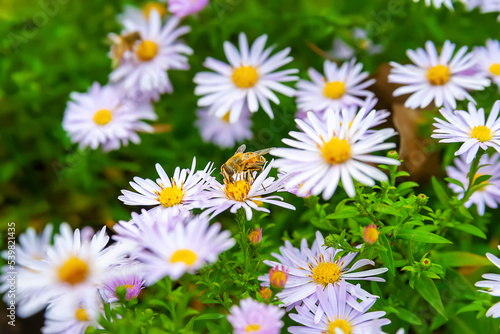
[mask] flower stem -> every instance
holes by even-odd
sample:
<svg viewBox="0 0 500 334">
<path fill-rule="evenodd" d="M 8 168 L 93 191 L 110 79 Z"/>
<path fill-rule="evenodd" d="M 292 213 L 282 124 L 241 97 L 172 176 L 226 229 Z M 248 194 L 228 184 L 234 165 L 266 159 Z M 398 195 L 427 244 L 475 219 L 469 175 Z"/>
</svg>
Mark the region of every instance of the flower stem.
<svg viewBox="0 0 500 334">
<path fill-rule="evenodd" d="M 238 224 L 240 239 L 240 244 L 241 246 L 244 259 L 244 272 L 247 273 L 248 271 L 249 264 L 248 243 L 248 237 L 246 231 L 246 216 L 245 211 L 242 207 L 237 211 L 236 215 L 236 219 Z"/>
<path fill-rule="evenodd" d="M 463 198 L 459 201 L 459 205 L 462 205 L 467 202 L 470 197 L 473 193 L 472 190 L 475 177 L 479 168 L 479 161 L 481 157 L 481 155 L 476 154 L 476 157 L 473 159 L 470 170 L 468 174 L 468 178 L 469 180 L 467 189 L 465 190 Z"/>
</svg>

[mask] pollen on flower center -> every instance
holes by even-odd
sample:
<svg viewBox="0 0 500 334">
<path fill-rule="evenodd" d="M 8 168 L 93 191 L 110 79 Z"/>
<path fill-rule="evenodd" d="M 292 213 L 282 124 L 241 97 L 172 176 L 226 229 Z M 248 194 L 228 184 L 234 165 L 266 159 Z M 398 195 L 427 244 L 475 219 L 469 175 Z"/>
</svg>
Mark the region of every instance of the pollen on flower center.
<svg viewBox="0 0 500 334">
<path fill-rule="evenodd" d="M 131 290 L 134 288 L 133 285 L 127 284 L 125 285 L 123 285 L 123 287 Z"/>
<path fill-rule="evenodd" d="M 151 60 L 157 55 L 158 51 L 158 44 L 152 41 L 148 40 L 145 40 L 141 42 L 137 48 L 136 53 L 140 61 L 149 61 Z"/>
<path fill-rule="evenodd" d="M 86 280 L 88 273 L 88 267 L 87 263 L 78 258 L 73 256 L 68 259 L 58 270 L 59 279 L 63 282 L 70 283 L 68 284 L 74 285 L 82 282 Z"/>
<path fill-rule="evenodd" d="M 257 82 L 259 77 L 257 71 L 254 67 L 250 66 L 242 66 L 234 70 L 232 77 L 234 84 L 241 88 L 249 88 L 254 86 Z"/>
<path fill-rule="evenodd" d="M 78 308 L 75 313 L 75 318 L 80 321 L 84 322 L 89 320 L 86 310 L 83 308 Z"/>
<path fill-rule="evenodd" d="M 256 324 L 251 324 L 253 325 L 247 325 L 245 329 L 245 332 L 248 333 L 258 331 L 260 329 L 260 325 Z"/>
<path fill-rule="evenodd" d="M 324 91 L 323 91 L 325 96 L 332 99 L 338 99 L 344 95 L 345 93 L 345 84 L 344 82 L 336 81 L 332 81 L 334 82 L 329 82 L 325 84 Z"/>
<path fill-rule="evenodd" d="M 481 125 L 474 127 L 471 132 L 471 137 L 475 138 L 482 142 L 488 141 L 492 139 L 494 134 L 488 127 Z"/>
<path fill-rule="evenodd" d="M 427 73 L 427 77 L 429 81 L 432 85 L 442 85 L 446 84 L 449 80 L 451 75 L 451 73 L 448 67 L 443 65 L 437 65 L 430 68 Z"/>
<path fill-rule="evenodd" d="M 149 18 L 150 14 L 153 9 L 157 10 L 161 17 L 163 17 L 165 16 L 167 11 L 165 5 L 162 4 L 157 2 L 147 2 L 142 8 L 143 11 L 146 17 Z"/>
<path fill-rule="evenodd" d="M 250 183 L 243 179 L 244 180 L 240 180 L 233 182 L 229 182 L 225 184 L 225 193 L 227 198 L 238 201 L 245 201 L 247 197 L 249 190 L 250 192 L 251 185 Z"/>
<path fill-rule="evenodd" d="M 334 136 L 330 141 L 324 143 L 321 148 L 321 152 L 325 161 L 331 164 L 337 164 L 342 163 L 348 160 L 351 156 L 351 148 L 348 142 L 344 139 L 340 139 Z"/>
<path fill-rule="evenodd" d="M 499 63 L 496 63 L 492 64 L 489 68 L 490 72 L 494 75 L 500 75 L 500 65 Z"/>
<path fill-rule="evenodd" d="M 186 264 L 187 265 L 191 265 L 196 261 L 197 257 L 197 255 L 192 251 L 188 249 L 182 249 L 175 251 L 172 255 L 170 261 L 172 263 L 178 262 L 182 262 Z"/>
<path fill-rule="evenodd" d="M 170 187 L 162 188 L 161 192 L 155 191 L 155 193 L 158 197 L 157 199 L 163 206 L 167 207 L 171 207 L 175 205 L 177 205 L 181 203 L 183 199 L 184 193 L 182 185 L 179 188 L 174 181 L 172 181 L 172 186 Z"/>
<path fill-rule="evenodd" d="M 351 334 L 352 332 L 352 327 L 348 321 L 339 318 L 334 321 L 330 321 L 328 329 L 328 334 L 336 334 L 336 333 L 335 329 L 339 329 L 345 334 Z"/>
<path fill-rule="evenodd" d="M 93 119 L 95 123 L 101 126 L 105 125 L 111 121 L 112 119 L 112 114 L 110 110 L 106 109 L 103 109 L 99 110 L 94 114 Z"/>
<path fill-rule="evenodd" d="M 320 283 L 326 286 L 330 283 L 334 283 L 339 280 L 342 272 L 341 267 L 337 263 L 331 262 L 326 262 L 322 258 L 314 268 L 310 263 L 310 267 L 312 267 L 312 278 L 318 283 Z"/>
</svg>

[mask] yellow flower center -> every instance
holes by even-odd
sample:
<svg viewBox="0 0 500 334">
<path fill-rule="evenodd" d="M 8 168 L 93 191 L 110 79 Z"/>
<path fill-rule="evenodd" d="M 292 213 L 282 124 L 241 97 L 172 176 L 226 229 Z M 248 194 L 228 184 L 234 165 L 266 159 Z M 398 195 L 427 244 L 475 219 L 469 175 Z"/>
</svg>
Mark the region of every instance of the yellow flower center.
<svg viewBox="0 0 500 334">
<path fill-rule="evenodd" d="M 112 119 L 112 114 L 110 110 L 106 109 L 103 109 L 99 110 L 94 114 L 93 119 L 95 123 L 101 126 L 105 125 L 111 121 Z"/>
<path fill-rule="evenodd" d="M 245 331 L 246 333 L 255 332 L 253 331 L 258 331 L 260 329 L 260 325 L 256 324 L 252 324 L 254 325 L 247 325 Z"/>
<path fill-rule="evenodd" d="M 352 332 L 352 327 L 348 321 L 340 319 L 336 319 L 336 320 L 329 323 L 328 332 L 328 334 L 336 334 L 335 329 L 340 329 L 345 334 L 351 334 Z"/>
<path fill-rule="evenodd" d="M 197 257 L 197 255 L 192 251 L 188 249 L 182 249 L 175 251 L 172 255 L 170 261 L 171 263 L 182 262 L 186 264 L 187 265 L 191 265 L 196 261 Z"/>
<path fill-rule="evenodd" d="M 340 267 L 337 263 L 329 262 L 325 262 L 323 258 L 321 258 L 318 264 L 312 270 L 312 278 L 318 283 L 320 283 L 326 286 L 330 283 L 334 283 L 339 280 L 342 272 Z"/>
<path fill-rule="evenodd" d="M 344 139 L 340 139 L 334 136 L 330 141 L 324 143 L 321 148 L 321 152 L 325 161 L 333 165 L 342 163 L 350 159 L 351 155 L 351 148 L 348 142 Z"/>
<path fill-rule="evenodd" d="M 158 196 L 157 200 L 165 207 L 171 207 L 177 205 L 181 203 L 184 195 L 183 186 L 178 187 L 172 179 L 172 186 L 170 187 L 162 188 L 161 192 L 155 191 L 154 193 Z"/>
<path fill-rule="evenodd" d="M 253 244 L 256 244 L 261 241 L 259 240 L 261 236 L 261 230 L 257 229 L 255 230 L 253 230 L 250 232 L 248 237 L 250 242 Z"/>
<path fill-rule="evenodd" d="M 264 287 L 259 291 L 259 295 L 260 294 L 262 298 L 266 300 L 270 298 L 272 294 L 272 292 L 269 288 L 265 287 Z"/>
<path fill-rule="evenodd" d="M 226 123 L 230 123 L 230 111 L 228 111 L 222 118 L 222 120 L 226 122 Z"/>
<path fill-rule="evenodd" d="M 158 44 L 152 41 L 148 40 L 145 40 L 141 42 L 137 48 L 136 53 L 140 61 L 149 61 L 151 60 L 157 55 L 158 51 Z"/>
<path fill-rule="evenodd" d="M 238 201 L 245 201 L 247 195 L 250 190 L 251 186 L 252 185 L 245 180 L 239 180 L 234 182 L 228 183 L 225 184 L 225 193 L 227 198 Z"/>
<path fill-rule="evenodd" d="M 131 290 L 133 289 L 133 285 L 127 284 L 122 286 L 124 287 Z"/>
<path fill-rule="evenodd" d="M 371 224 L 367 227 L 365 227 L 364 232 L 364 241 L 370 244 L 374 244 L 378 239 L 380 233 L 377 229 L 375 225 Z"/>
<path fill-rule="evenodd" d="M 63 282 L 73 285 L 80 283 L 86 280 L 88 273 L 88 268 L 87 263 L 83 261 L 77 257 L 70 257 L 59 269 L 58 273 L 59 275 L 59 279 Z"/>
<path fill-rule="evenodd" d="M 432 85 L 442 85 L 446 84 L 449 80 L 451 75 L 450 71 L 448 67 L 443 65 L 437 65 L 430 68 L 427 73 L 427 77 L 429 81 Z"/>
<path fill-rule="evenodd" d="M 284 284 L 285 286 L 287 280 L 287 276 L 285 272 L 281 271 L 277 270 L 279 271 L 273 271 L 270 275 L 270 284 L 275 287 L 284 287 Z"/>
<path fill-rule="evenodd" d="M 471 132 L 471 137 L 477 139 L 481 142 L 489 141 L 493 138 L 494 134 L 488 127 L 481 125 L 474 127 Z"/>
<path fill-rule="evenodd" d="M 257 71 L 254 67 L 250 66 L 243 66 L 234 70 L 232 77 L 234 84 L 241 88 L 249 88 L 254 86 L 257 82 L 259 77 Z"/>
<path fill-rule="evenodd" d="M 156 2 L 147 2 L 147 3 L 143 5 L 142 9 L 146 17 L 149 18 L 151 12 L 154 8 L 159 13 L 161 17 L 164 17 L 166 15 L 167 11 L 167 10 L 164 4 Z"/>
<path fill-rule="evenodd" d="M 80 321 L 84 322 L 89 320 L 87 313 L 84 308 L 78 308 L 75 313 L 75 318 Z"/>
<path fill-rule="evenodd" d="M 492 74 L 495 75 L 500 75 L 500 65 L 499 63 L 495 63 L 491 65 L 489 69 Z"/>
<path fill-rule="evenodd" d="M 345 86 L 344 82 L 336 81 L 332 81 L 334 82 L 329 82 L 325 84 L 324 91 L 324 95 L 329 98 L 334 99 L 338 99 L 344 95 L 345 93 Z"/>
</svg>

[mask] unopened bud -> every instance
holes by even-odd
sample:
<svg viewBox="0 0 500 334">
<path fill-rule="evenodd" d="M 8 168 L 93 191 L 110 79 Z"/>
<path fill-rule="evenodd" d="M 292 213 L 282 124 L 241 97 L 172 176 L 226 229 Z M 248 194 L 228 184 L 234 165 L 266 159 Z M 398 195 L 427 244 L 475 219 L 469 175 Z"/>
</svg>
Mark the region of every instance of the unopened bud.
<svg viewBox="0 0 500 334">
<path fill-rule="evenodd" d="M 257 228 L 259 229 L 255 229 L 250 232 L 248 237 L 250 242 L 255 245 L 259 243 L 262 239 L 262 228 Z"/>
<path fill-rule="evenodd" d="M 364 228 L 363 237 L 364 237 L 364 241 L 369 244 L 373 244 L 378 240 L 380 232 L 377 230 L 377 226 L 372 223 L 369 226 Z"/>
<path fill-rule="evenodd" d="M 275 267 L 270 269 L 269 273 L 270 285 L 275 288 L 283 288 L 285 285 L 288 278 L 288 272 L 282 265 L 280 269 L 278 265 Z"/>
</svg>

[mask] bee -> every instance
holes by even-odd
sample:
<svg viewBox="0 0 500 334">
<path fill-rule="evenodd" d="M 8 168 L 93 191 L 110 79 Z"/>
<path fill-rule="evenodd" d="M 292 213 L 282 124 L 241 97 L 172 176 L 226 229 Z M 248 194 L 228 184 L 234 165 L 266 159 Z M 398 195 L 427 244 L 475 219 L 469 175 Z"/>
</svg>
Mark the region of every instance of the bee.
<svg viewBox="0 0 500 334">
<path fill-rule="evenodd" d="M 138 41 L 143 40 L 139 32 L 133 32 L 125 35 L 109 34 L 109 38 L 113 44 L 111 48 L 111 56 L 113 63 L 113 67 L 116 68 L 120 63 L 122 59 L 125 52 L 128 51 L 132 51 L 134 44 Z"/>
<path fill-rule="evenodd" d="M 273 148 L 269 148 L 260 150 L 255 152 L 248 152 L 244 153 L 246 147 L 245 143 L 238 148 L 233 156 L 226 161 L 226 163 L 221 166 L 221 172 L 226 182 L 232 182 L 232 175 L 239 173 L 245 173 L 251 179 L 251 172 L 261 170 L 266 160 L 266 159 L 262 156 L 270 152 Z"/>
</svg>

